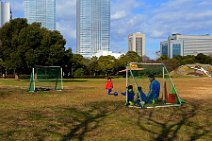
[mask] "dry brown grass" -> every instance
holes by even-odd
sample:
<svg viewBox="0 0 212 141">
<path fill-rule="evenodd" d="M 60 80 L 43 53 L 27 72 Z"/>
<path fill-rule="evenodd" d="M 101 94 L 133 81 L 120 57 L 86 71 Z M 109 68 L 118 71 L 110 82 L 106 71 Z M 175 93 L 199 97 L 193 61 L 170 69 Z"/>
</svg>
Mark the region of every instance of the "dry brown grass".
<svg viewBox="0 0 212 141">
<path fill-rule="evenodd" d="M 112 140 L 119 141 L 128 140 L 132 141 L 145 140 L 189 141 L 193 140 L 206 141 L 210 141 L 212 137 L 211 128 L 212 130 L 212 121 L 211 117 L 212 110 L 211 106 L 212 102 L 212 79 L 208 78 L 178 78 L 173 80 L 180 95 L 187 103 L 181 108 L 177 107 L 153 109 L 129 109 L 124 106 L 125 101 L 125 97 L 120 95 L 125 89 L 125 79 L 113 79 L 115 91 L 120 92 L 118 97 L 108 96 L 104 87 L 105 79 L 84 79 L 66 80 L 64 83 L 64 90 L 60 92 L 55 91 L 34 93 L 26 93 L 28 82 L 23 80 L 19 81 L 11 80 L 0 80 L 0 140 L 67 140 L 84 140 L 88 141 L 93 140 L 101 140 L 105 141 Z"/>
</svg>

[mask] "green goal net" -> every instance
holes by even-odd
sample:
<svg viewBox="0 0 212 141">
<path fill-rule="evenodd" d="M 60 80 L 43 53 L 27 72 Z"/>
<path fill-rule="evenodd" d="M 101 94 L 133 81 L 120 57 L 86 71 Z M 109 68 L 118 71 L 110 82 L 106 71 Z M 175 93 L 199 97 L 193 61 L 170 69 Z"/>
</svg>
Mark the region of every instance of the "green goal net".
<svg viewBox="0 0 212 141">
<path fill-rule="evenodd" d="M 36 67 L 32 68 L 32 71 L 29 84 L 28 92 L 42 91 L 55 90 L 62 90 L 63 88 L 63 72 L 61 67 L 59 66 L 34 66 Z"/>
<path fill-rule="evenodd" d="M 128 93 L 128 88 L 129 85 L 133 86 L 133 89 L 138 98 L 139 96 L 139 87 L 143 89 L 142 90 L 147 96 L 150 89 L 150 82 L 148 76 L 150 75 L 154 75 L 156 80 L 160 83 L 160 89 L 159 98 L 158 98 L 156 103 L 149 103 L 147 104 L 156 106 L 163 105 L 161 106 L 170 105 L 175 105 L 179 106 L 182 104 L 182 100 L 181 100 L 171 77 L 170 76 L 168 71 L 163 63 L 142 63 L 133 62 L 129 63 L 126 69 L 126 93 Z M 128 94 L 126 96 L 126 102 L 129 102 Z"/>
</svg>

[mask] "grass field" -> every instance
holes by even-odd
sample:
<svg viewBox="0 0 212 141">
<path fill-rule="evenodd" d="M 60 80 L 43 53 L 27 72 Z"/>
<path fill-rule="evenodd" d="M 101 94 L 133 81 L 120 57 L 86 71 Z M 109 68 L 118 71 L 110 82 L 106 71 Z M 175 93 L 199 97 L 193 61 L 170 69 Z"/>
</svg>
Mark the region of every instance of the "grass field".
<svg viewBox="0 0 212 141">
<path fill-rule="evenodd" d="M 150 109 L 131 109 L 124 106 L 125 102 L 125 98 L 120 93 L 125 90 L 125 79 L 113 79 L 115 91 L 120 92 L 118 97 L 108 96 L 104 87 L 106 79 L 68 79 L 64 81 L 64 91 L 54 91 L 31 93 L 27 93 L 28 81 L 24 80 L 0 79 L 0 140 L 9 140 L 40 141 L 44 140 L 51 141 L 65 141 L 69 140 L 84 141 L 154 141 L 192 141 L 196 140 L 201 141 L 212 141 L 212 79 L 208 78 L 177 78 L 173 80 L 180 95 L 187 103 L 182 107 L 177 107 Z"/>
</svg>

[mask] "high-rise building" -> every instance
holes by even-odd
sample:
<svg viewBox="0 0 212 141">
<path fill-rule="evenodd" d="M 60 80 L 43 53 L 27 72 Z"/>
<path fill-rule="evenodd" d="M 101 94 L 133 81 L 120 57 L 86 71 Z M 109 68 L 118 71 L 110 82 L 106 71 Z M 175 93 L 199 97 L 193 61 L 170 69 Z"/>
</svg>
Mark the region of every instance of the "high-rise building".
<svg viewBox="0 0 212 141">
<path fill-rule="evenodd" d="M 128 49 L 129 51 L 133 51 L 135 52 L 140 56 L 144 56 L 145 54 L 145 34 L 143 34 L 139 32 L 138 32 L 136 33 L 135 33 L 128 35 Z"/>
<path fill-rule="evenodd" d="M 77 31 L 76 35 L 77 39 L 77 47 L 76 49 L 77 53 L 82 55 L 82 56 L 90 58 L 91 56 L 99 51 L 109 51 L 110 47 L 110 0 L 77 0 L 77 7 L 76 11 L 77 15 L 77 22 L 76 20 Z"/>
<path fill-rule="evenodd" d="M 56 0 L 24 0 L 24 11 L 25 17 L 28 21 L 30 24 L 34 22 L 42 23 L 41 24 L 41 26 L 47 28 L 51 30 L 55 30 L 56 28 Z"/>
<path fill-rule="evenodd" d="M 0 1 L 0 27 L 2 27 L 5 23 L 10 21 L 11 17 L 10 3 L 8 2 L 4 2 Z"/>
<path fill-rule="evenodd" d="M 192 55 L 196 55 L 200 53 L 202 53 L 206 55 L 212 54 L 212 36 L 206 35 L 189 35 L 175 34 L 171 34 L 173 35 L 169 36 L 168 41 L 163 42 L 162 41 L 160 45 L 161 47 L 161 55 L 166 55 L 170 58 L 172 58 L 179 55 L 182 56 Z"/>
</svg>

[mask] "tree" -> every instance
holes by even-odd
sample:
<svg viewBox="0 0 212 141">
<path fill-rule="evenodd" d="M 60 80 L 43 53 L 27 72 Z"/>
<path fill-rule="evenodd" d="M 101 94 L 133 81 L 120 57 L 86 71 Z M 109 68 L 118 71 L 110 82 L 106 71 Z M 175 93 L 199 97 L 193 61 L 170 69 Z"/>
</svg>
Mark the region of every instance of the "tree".
<svg viewBox="0 0 212 141">
<path fill-rule="evenodd" d="M 177 68 L 178 66 L 179 68 L 179 64 L 178 60 L 174 59 L 166 59 L 168 60 L 163 60 L 162 62 L 166 67 L 169 72 Z"/>
<path fill-rule="evenodd" d="M 47 65 L 60 65 L 62 64 L 64 55 L 65 49 L 64 47 L 66 42 L 62 35 L 57 31 L 50 31 L 47 33 L 46 34 L 50 36 L 50 42 L 48 46 L 49 48 L 49 52 L 47 61 Z"/>
<path fill-rule="evenodd" d="M 0 48 L 0 58 L 2 59 L 4 66 L 6 70 L 12 70 L 16 73 L 24 73 L 29 72 L 34 65 L 61 65 L 63 62 L 63 57 L 65 53 L 65 49 L 64 46 L 66 42 L 62 35 L 57 31 L 51 31 L 45 28 L 42 28 L 40 23 L 27 24 L 27 19 L 14 19 L 8 23 L 3 26 L 0 30 L 0 37 L 1 41 Z"/>
<path fill-rule="evenodd" d="M 84 69 L 82 68 L 77 68 L 74 72 L 74 74 L 73 72 L 74 77 L 83 77 L 84 75 Z"/>
<path fill-rule="evenodd" d="M 73 54 L 71 48 L 70 48 L 66 50 L 65 49 L 65 53 L 63 59 L 63 63 L 62 67 L 63 65 L 63 69 L 65 76 L 66 77 L 72 77 L 73 75 L 72 71 L 73 69 L 72 62 L 73 64 Z"/>
<path fill-rule="evenodd" d="M 73 60 L 72 64 L 73 70 L 72 68 L 73 74 L 78 74 L 74 76 L 77 77 L 80 73 L 80 76 L 84 75 L 84 70 L 86 70 L 86 67 L 83 61 L 84 59 L 82 55 L 78 54 L 73 54 Z"/>
<path fill-rule="evenodd" d="M 126 54 L 126 56 L 129 62 L 141 62 L 142 60 L 142 59 L 136 52 L 132 51 L 128 51 Z"/>
<path fill-rule="evenodd" d="M 3 75 L 4 73 L 4 63 L 2 59 L 0 57 L 0 77 L 2 73 Z"/>
<path fill-rule="evenodd" d="M 115 63 L 116 65 L 116 60 L 114 56 L 110 56 L 111 55 L 107 56 L 100 56 L 98 63 L 98 69 L 102 71 L 101 72 L 102 74 L 107 76 L 110 75 L 114 74 L 116 72 Z"/>
<path fill-rule="evenodd" d="M 209 56 L 205 55 L 201 53 L 199 54 L 195 57 L 196 62 L 204 64 L 212 64 L 212 58 Z"/>
<path fill-rule="evenodd" d="M 128 51 L 125 55 L 123 55 L 118 59 L 117 64 L 117 69 L 120 70 L 125 69 L 127 64 L 130 62 L 141 62 L 142 60 L 142 59 L 136 52 L 132 51 Z"/>
<path fill-rule="evenodd" d="M 190 64 L 196 63 L 195 58 L 195 56 L 191 55 L 186 55 L 188 56 L 183 56 L 181 61 L 181 65 Z"/>
<path fill-rule="evenodd" d="M 4 68 L 7 70 L 13 70 L 14 73 L 19 70 L 19 69 L 24 67 L 24 63 L 23 60 L 22 55 L 19 54 L 20 50 L 19 48 L 21 48 L 19 43 L 19 35 L 22 29 L 28 26 L 27 21 L 26 19 L 15 19 L 17 20 L 12 20 L 8 23 L 5 24 L 0 30 L 0 34 L 1 44 L 0 49 L 1 55 L 0 55 L 2 60 L 4 63 Z"/>
<path fill-rule="evenodd" d="M 65 53 L 65 47 L 64 49 L 65 41 L 58 31 L 51 31 L 44 28 L 41 28 L 40 24 L 34 23 L 23 29 L 20 35 L 20 39 L 21 38 L 23 42 L 22 43 L 23 48 L 25 48 L 25 54 L 27 66 L 30 68 L 35 65 L 61 65 L 61 64 L 63 61 L 63 57 Z M 25 35 L 25 39 L 24 37 Z"/>
<path fill-rule="evenodd" d="M 99 69 L 98 62 L 98 58 L 96 57 L 92 57 L 88 66 L 88 68 L 91 74 L 95 77 L 98 73 L 100 70 Z"/>
</svg>

